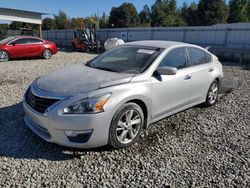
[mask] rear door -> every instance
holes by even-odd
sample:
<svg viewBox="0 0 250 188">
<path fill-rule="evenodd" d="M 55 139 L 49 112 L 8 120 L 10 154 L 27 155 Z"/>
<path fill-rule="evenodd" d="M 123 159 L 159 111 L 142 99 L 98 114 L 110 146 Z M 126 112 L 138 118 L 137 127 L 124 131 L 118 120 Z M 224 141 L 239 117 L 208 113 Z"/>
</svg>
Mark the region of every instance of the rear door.
<svg viewBox="0 0 250 188">
<path fill-rule="evenodd" d="M 212 76 L 213 71 L 214 71 L 213 67 L 213 63 L 211 62 L 212 58 L 210 54 L 199 48 L 191 47 L 187 47 L 188 61 L 188 69 L 192 71 L 191 75 L 192 79 L 191 78 L 192 95 L 191 97 L 193 102 L 203 100 L 205 99 L 207 92 L 209 87 L 212 82 L 213 77 Z"/>
<path fill-rule="evenodd" d="M 9 47 L 8 46 L 8 51 L 10 55 L 11 58 L 24 57 L 26 57 L 28 54 L 29 53 L 27 47 L 27 38 L 21 38 L 16 40 L 15 40 L 9 43 L 8 45 Z"/>
<path fill-rule="evenodd" d="M 156 75 L 152 77 L 152 120 L 158 120 L 167 115 L 185 106 L 186 106 L 190 103 L 191 91 L 191 79 L 189 78 L 190 70 L 187 70 L 186 65 L 186 58 L 185 47 L 180 47 L 182 48 L 177 48 L 170 51 L 165 57 L 160 64 L 159 67 L 164 66 L 176 67 L 178 69 L 176 75 Z"/>
<path fill-rule="evenodd" d="M 42 52 L 44 48 L 43 43 L 43 41 L 39 39 L 33 38 L 28 38 L 27 51 L 28 49 L 28 56 L 38 56 L 42 55 Z"/>
</svg>

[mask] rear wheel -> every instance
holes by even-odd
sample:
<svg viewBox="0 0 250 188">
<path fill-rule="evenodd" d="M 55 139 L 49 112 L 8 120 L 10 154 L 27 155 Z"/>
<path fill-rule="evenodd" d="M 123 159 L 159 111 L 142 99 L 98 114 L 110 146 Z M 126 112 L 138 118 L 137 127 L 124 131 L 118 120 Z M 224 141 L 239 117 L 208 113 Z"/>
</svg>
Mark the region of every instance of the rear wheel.
<svg viewBox="0 0 250 188">
<path fill-rule="evenodd" d="M 50 59 L 52 57 L 52 53 L 49 49 L 45 49 L 43 52 L 43 58 L 46 59 Z"/>
<path fill-rule="evenodd" d="M 4 51 L 5 50 L 0 50 L 0 62 L 5 62 L 9 60 L 9 56 L 8 52 Z"/>
<path fill-rule="evenodd" d="M 215 105 L 218 99 L 218 97 L 219 85 L 217 80 L 215 80 L 211 85 L 209 89 L 207 95 L 206 100 L 207 101 L 203 104 L 208 107 Z"/>
<path fill-rule="evenodd" d="M 144 115 L 142 109 L 137 104 L 133 103 L 128 103 L 124 105 L 116 112 L 114 116 L 110 126 L 109 139 L 109 145 L 110 145 L 115 148 L 121 148 L 129 146 L 135 143 L 138 139 L 143 126 L 144 120 Z"/>
</svg>

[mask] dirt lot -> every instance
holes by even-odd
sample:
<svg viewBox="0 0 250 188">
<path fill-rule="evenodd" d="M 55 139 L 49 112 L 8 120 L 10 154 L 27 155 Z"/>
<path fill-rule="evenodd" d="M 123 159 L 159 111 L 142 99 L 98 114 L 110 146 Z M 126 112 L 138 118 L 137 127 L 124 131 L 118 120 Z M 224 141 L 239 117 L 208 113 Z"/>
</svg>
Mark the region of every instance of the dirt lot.
<svg viewBox="0 0 250 188">
<path fill-rule="evenodd" d="M 73 156 L 73 150 L 45 142 L 25 127 L 21 102 L 24 91 L 34 79 L 53 70 L 63 66 L 86 61 L 94 57 L 94 54 L 90 54 L 66 52 L 60 52 L 48 61 L 40 59 L 16 60 L 0 64 L 0 187 L 5 187 L 21 185 L 25 187 L 52 187 L 65 186 L 70 187 L 84 185 L 88 187 L 136 187 L 141 186 L 150 187 L 154 186 L 159 187 L 245 187 L 250 186 L 250 71 L 236 66 L 224 66 L 225 76 L 229 78 L 236 76 L 242 81 L 239 89 L 230 94 L 220 96 L 220 100 L 216 106 L 207 109 L 199 107 L 195 107 L 154 124 L 151 128 L 143 132 L 139 142 L 132 147 L 119 150 L 111 150 L 108 146 L 92 150 L 78 150 L 77 156 Z"/>
</svg>

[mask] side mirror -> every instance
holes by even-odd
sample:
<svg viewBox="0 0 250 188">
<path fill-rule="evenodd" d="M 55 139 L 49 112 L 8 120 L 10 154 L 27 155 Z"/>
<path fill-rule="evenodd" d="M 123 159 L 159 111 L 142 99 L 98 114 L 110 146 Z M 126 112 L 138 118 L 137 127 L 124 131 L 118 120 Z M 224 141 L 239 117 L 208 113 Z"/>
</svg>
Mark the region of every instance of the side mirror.
<svg viewBox="0 0 250 188">
<path fill-rule="evenodd" d="M 159 75 L 175 75 L 177 72 L 177 68 L 173 67 L 165 66 L 161 67 L 160 67 L 156 69 L 156 73 Z"/>
<path fill-rule="evenodd" d="M 16 43 L 14 42 L 10 44 L 13 46 L 16 46 Z"/>
</svg>

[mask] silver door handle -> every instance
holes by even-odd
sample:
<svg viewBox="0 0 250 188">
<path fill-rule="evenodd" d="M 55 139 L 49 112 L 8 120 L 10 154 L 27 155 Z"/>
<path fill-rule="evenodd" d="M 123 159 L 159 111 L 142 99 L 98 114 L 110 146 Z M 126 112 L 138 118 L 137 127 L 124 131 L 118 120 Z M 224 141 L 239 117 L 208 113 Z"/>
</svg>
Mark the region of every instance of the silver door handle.
<svg viewBox="0 0 250 188">
<path fill-rule="evenodd" d="M 188 80 L 192 78 L 192 76 L 190 75 L 186 75 L 184 78 L 184 80 Z"/>
<path fill-rule="evenodd" d="M 209 72 L 213 72 L 214 70 L 215 69 L 211 68 L 210 67 Z"/>
</svg>

